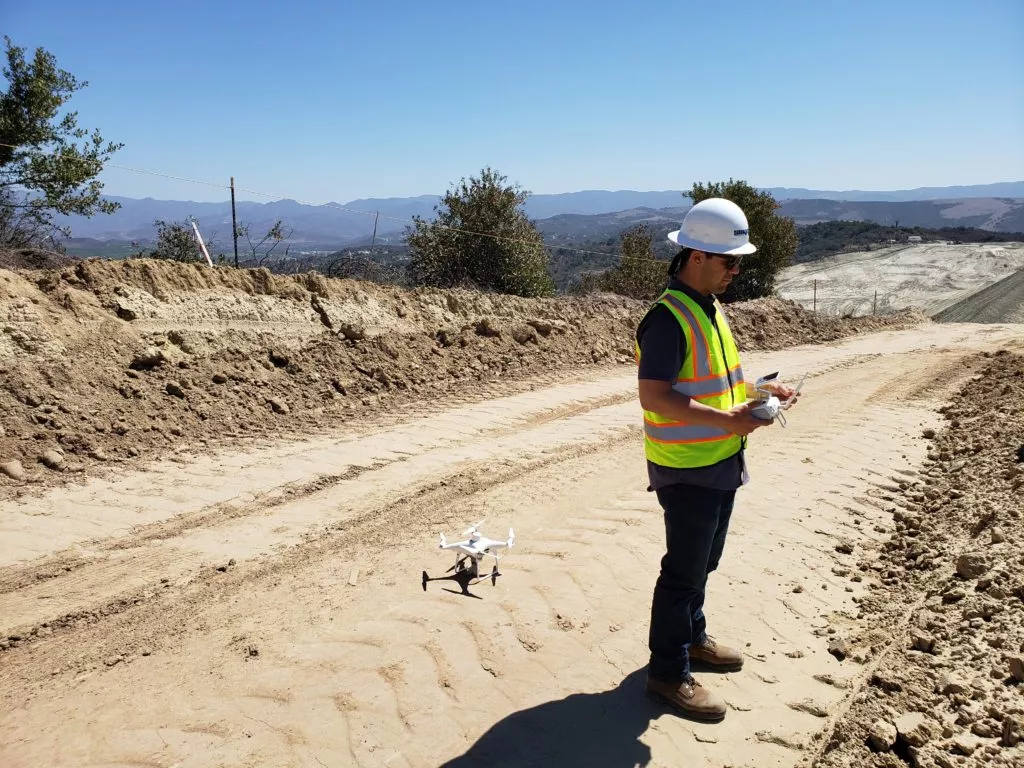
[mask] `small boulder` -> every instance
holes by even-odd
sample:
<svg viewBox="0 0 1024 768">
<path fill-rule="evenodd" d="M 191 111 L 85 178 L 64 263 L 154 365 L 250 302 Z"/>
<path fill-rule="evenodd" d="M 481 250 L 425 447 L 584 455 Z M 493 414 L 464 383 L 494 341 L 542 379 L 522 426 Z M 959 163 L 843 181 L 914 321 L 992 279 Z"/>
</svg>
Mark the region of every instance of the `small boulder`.
<svg viewBox="0 0 1024 768">
<path fill-rule="evenodd" d="M 944 673 L 937 678 L 936 687 L 939 692 L 944 695 L 953 695 L 965 693 L 968 689 L 967 684 L 950 673 Z"/>
<path fill-rule="evenodd" d="M 932 653 L 934 649 L 936 640 L 931 634 L 919 630 L 915 630 L 911 632 L 912 647 L 916 650 L 927 653 Z"/>
<path fill-rule="evenodd" d="M 134 309 L 120 301 L 116 301 L 114 309 L 117 316 L 121 319 L 128 321 L 133 321 L 138 318 L 138 314 Z"/>
<path fill-rule="evenodd" d="M 898 692 L 903 690 L 902 684 L 894 673 L 881 670 L 875 672 L 870 679 L 870 684 L 889 693 Z"/>
<path fill-rule="evenodd" d="M 354 341 L 362 340 L 366 338 L 366 328 L 362 323 L 356 322 L 350 322 L 341 324 L 337 334 L 346 339 Z"/>
<path fill-rule="evenodd" d="M 952 748 L 958 753 L 967 756 L 972 755 L 979 745 L 979 738 L 970 734 L 963 733 L 954 737 L 952 741 Z"/>
<path fill-rule="evenodd" d="M 1024 741 L 1024 720 L 1009 716 L 1003 720 L 1001 732 L 1001 739 L 1000 744 L 1005 747 L 1014 747 L 1022 741 Z"/>
<path fill-rule="evenodd" d="M 897 728 L 890 722 L 883 719 L 879 719 L 874 722 L 869 729 L 868 742 L 870 747 L 876 751 L 881 752 L 888 752 L 896 742 L 897 736 Z"/>
<path fill-rule="evenodd" d="M 833 656 L 840 661 L 842 661 L 850 654 L 850 650 L 847 641 L 841 638 L 833 638 L 828 645 L 828 652 Z"/>
<path fill-rule="evenodd" d="M 4 462 L 0 462 L 0 472 L 12 479 L 19 482 L 26 480 L 26 473 L 20 461 L 16 459 Z"/>
<path fill-rule="evenodd" d="M 287 415 L 291 412 L 289 406 L 285 403 L 275 398 L 270 398 L 268 402 L 274 412 L 283 415 Z"/>
<path fill-rule="evenodd" d="M 1008 662 L 1011 676 L 1018 682 L 1024 682 L 1024 657 L 1020 656 L 1014 656 L 1009 658 Z"/>
<path fill-rule="evenodd" d="M 512 331 L 512 337 L 519 344 L 524 345 L 528 343 L 537 341 L 537 331 L 532 327 L 528 325 L 518 325 Z"/>
<path fill-rule="evenodd" d="M 165 386 L 165 391 L 170 395 L 183 399 L 185 398 L 185 393 L 180 383 L 173 381 L 168 381 Z"/>
<path fill-rule="evenodd" d="M 933 734 L 926 717 L 922 712 L 909 712 L 898 717 L 894 722 L 897 732 L 908 745 L 915 747 L 921 747 L 932 738 Z"/>
<path fill-rule="evenodd" d="M 64 465 L 65 460 L 63 455 L 55 450 L 51 449 L 44 452 L 40 455 L 38 460 L 47 467 L 53 470 L 60 470 Z"/>
<path fill-rule="evenodd" d="M 488 337 L 500 337 L 502 332 L 500 327 L 495 319 L 490 317 L 483 317 L 475 324 L 475 331 L 477 335 Z"/>
<path fill-rule="evenodd" d="M 959 576 L 965 579 L 971 579 L 979 577 L 987 571 L 989 567 L 987 559 L 982 553 L 964 553 L 957 558 L 956 571 Z"/>
<path fill-rule="evenodd" d="M 129 367 L 133 370 L 149 370 L 162 364 L 167 361 L 167 357 L 164 351 L 152 345 L 136 355 L 132 360 Z"/>
<path fill-rule="evenodd" d="M 541 335 L 547 337 L 552 331 L 554 326 L 550 322 L 538 319 L 531 319 L 526 322 L 537 331 Z"/>
</svg>

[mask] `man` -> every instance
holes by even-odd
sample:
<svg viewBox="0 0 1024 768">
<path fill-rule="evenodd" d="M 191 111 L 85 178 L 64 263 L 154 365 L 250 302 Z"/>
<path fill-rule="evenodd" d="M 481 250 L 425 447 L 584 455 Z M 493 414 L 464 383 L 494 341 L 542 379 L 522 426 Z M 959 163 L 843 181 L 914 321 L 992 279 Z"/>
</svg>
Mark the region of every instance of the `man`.
<svg viewBox="0 0 1024 768">
<path fill-rule="evenodd" d="M 691 660 L 723 672 L 742 668 L 743 654 L 708 637 L 703 607 L 707 575 L 716 569 L 723 550 L 736 490 L 748 481 L 743 450 L 750 433 L 773 422 L 756 419 L 746 396 L 746 384 L 736 346 L 716 295 L 724 291 L 739 272 L 742 256 L 754 253 L 744 212 L 731 201 L 715 197 L 694 205 L 668 240 L 682 247 L 669 268 L 670 282 L 665 292 L 646 314 L 636 331 L 639 399 L 644 412 L 645 447 L 650 485 L 664 510 L 667 544 L 653 598 L 649 640 L 648 695 L 697 720 L 718 721 L 725 717 L 726 704 L 691 676 Z M 782 399 L 795 395 L 791 387 L 772 383 L 770 391 Z"/>
</svg>

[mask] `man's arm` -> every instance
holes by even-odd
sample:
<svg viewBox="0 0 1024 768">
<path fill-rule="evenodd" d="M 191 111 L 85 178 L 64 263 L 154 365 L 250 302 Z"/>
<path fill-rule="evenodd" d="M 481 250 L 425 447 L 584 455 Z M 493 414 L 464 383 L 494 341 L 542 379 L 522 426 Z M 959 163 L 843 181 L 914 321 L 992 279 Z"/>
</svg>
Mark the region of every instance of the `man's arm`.
<svg viewBox="0 0 1024 768">
<path fill-rule="evenodd" d="M 716 427 L 738 435 L 744 436 L 770 423 L 753 416 L 750 412 L 753 403 L 745 403 L 726 411 L 712 408 L 672 389 L 672 382 L 642 379 L 639 382 L 639 399 L 643 409 L 655 412 L 663 416 L 696 425 Z"/>
</svg>

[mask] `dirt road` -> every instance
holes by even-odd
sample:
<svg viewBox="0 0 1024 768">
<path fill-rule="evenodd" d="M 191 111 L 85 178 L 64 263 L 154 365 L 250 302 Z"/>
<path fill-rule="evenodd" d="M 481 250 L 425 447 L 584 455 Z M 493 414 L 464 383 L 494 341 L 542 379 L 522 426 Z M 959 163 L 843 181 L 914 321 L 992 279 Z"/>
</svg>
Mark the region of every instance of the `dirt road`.
<svg viewBox="0 0 1024 768">
<path fill-rule="evenodd" d="M 829 631 L 856 621 L 855 600 L 868 585 L 849 582 L 850 547 L 871 546 L 893 526 L 882 497 L 902 478 L 912 477 L 927 448 L 921 430 L 938 425 L 937 405 L 970 376 L 980 338 L 984 349 L 1024 349 L 1022 326 L 931 325 L 744 357 L 751 376 L 779 369 L 791 381 L 807 374 L 805 393 L 787 428 L 756 432 L 750 451 L 753 485 L 742 491 L 722 568 L 711 580 L 708 603 L 712 632 L 748 654 L 743 672 L 702 678 L 731 704 L 724 724 L 701 726 L 664 713 L 642 696 L 648 610 L 664 533 L 655 497 L 646 490 L 632 366 L 541 378 L 512 392 L 497 385 L 462 403 L 422 403 L 388 423 L 362 423 L 313 440 L 253 446 L 246 452 L 186 458 L 0 506 L 0 638 L 0 756 L 2 766 L 245 766 L 628 765 L 791 766 L 799 761 L 832 712 L 859 690 L 863 668 L 841 663 L 827 651 Z M 435 549 L 439 530 L 453 535 L 482 518 L 486 535 L 518 537 L 496 586 L 479 585 L 472 600 L 420 582 L 420 570 L 440 573 L 452 563 Z"/>
<path fill-rule="evenodd" d="M 1024 322 L 1024 268 L 934 315 L 934 319 L 939 322 Z"/>
</svg>

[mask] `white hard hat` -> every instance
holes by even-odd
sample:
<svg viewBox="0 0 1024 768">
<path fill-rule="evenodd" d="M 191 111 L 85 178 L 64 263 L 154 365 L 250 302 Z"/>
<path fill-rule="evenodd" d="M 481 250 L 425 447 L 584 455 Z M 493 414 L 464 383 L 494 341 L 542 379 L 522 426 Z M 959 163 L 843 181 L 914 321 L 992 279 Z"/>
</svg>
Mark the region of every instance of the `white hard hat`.
<svg viewBox="0 0 1024 768">
<path fill-rule="evenodd" d="M 730 255 L 744 255 L 754 253 L 757 249 L 749 240 L 749 228 L 747 218 L 739 206 L 725 198 L 709 198 L 694 205 L 687 213 L 679 230 L 668 233 L 668 239 L 677 245 L 707 252 Z"/>
</svg>

